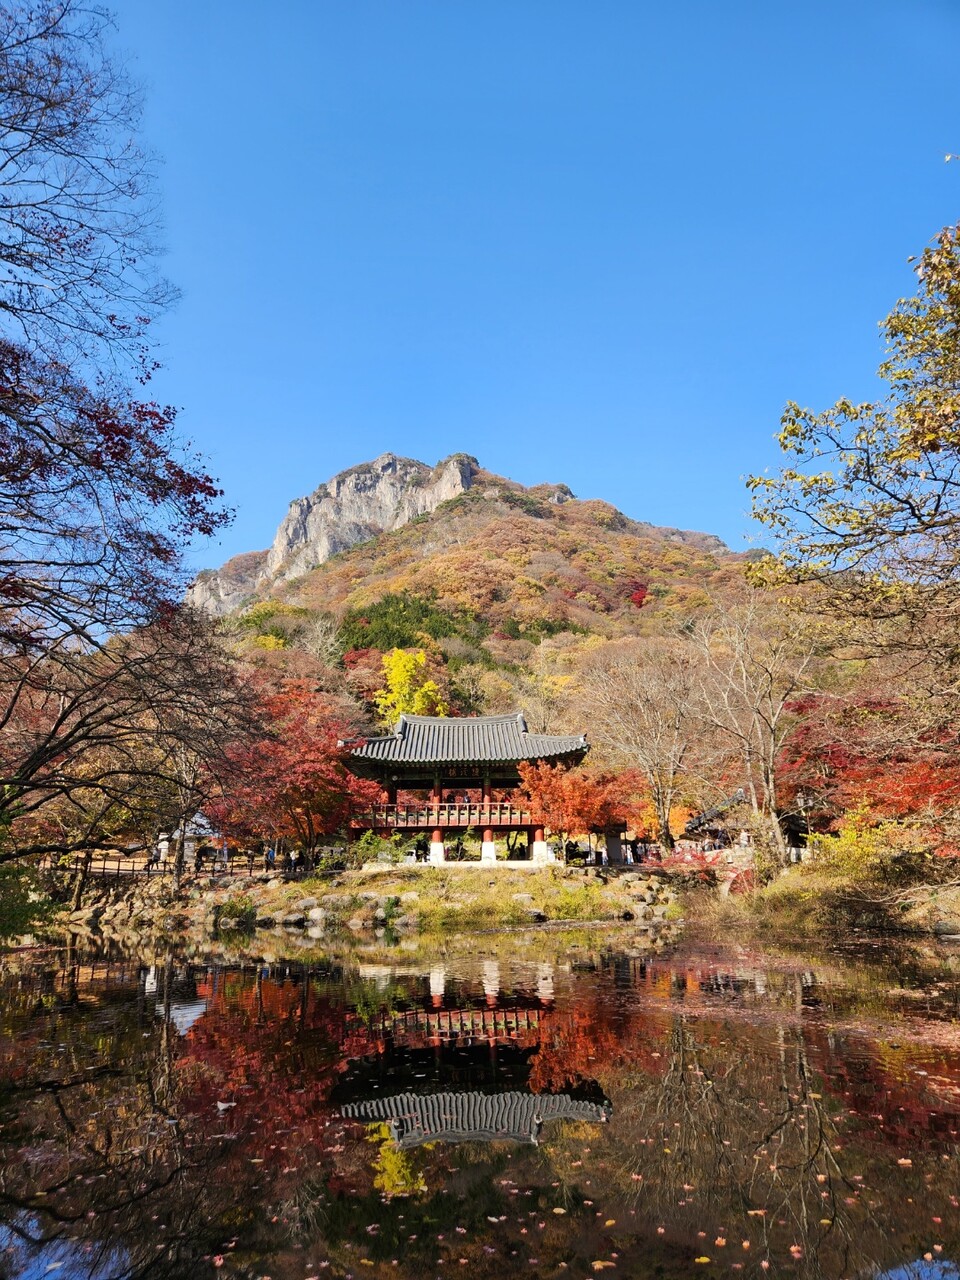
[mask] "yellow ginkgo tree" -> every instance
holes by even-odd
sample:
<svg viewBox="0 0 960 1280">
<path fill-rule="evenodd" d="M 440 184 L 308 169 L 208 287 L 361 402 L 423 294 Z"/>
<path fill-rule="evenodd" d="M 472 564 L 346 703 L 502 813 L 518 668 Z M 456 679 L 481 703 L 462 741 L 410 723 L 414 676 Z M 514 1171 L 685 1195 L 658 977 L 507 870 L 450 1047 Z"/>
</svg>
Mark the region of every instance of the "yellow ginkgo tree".
<svg viewBox="0 0 960 1280">
<path fill-rule="evenodd" d="M 450 709 L 443 699 L 439 685 L 427 675 L 427 659 L 424 650 L 393 649 L 382 657 L 385 686 L 374 694 L 374 704 L 385 722 L 392 725 L 404 714 L 436 716 L 446 716 Z"/>
</svg>

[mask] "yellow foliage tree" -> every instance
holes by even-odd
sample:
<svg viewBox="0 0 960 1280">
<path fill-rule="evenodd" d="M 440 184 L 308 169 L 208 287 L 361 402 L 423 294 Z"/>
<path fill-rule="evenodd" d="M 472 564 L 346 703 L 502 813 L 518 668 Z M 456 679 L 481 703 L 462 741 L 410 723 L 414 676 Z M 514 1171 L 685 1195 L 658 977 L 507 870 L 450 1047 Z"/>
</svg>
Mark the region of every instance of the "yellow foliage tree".
<svg viewBox="0 0 960 1280">
<path fill-rule="evenodd" d="M 427 676 L 425 651 L 393 649 L 381 658 L 386 686 L 374 693 L 374 704 L 385 723 L 394 724 L 402 714 L 447 716 L 449 709 L 436 682 Z"/>
</svg>

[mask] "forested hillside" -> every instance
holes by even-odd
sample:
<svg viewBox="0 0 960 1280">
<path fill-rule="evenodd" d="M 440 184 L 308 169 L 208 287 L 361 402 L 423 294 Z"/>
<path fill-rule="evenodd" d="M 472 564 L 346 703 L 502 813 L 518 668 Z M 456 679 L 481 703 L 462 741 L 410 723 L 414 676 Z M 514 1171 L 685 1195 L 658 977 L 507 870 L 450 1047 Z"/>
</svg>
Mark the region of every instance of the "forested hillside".
<svg viewBox="0 0 960 1280">
<path fill-rule="evenodd" d="M 337 554 L 297 579 L 276 581 L 223 621 L 245 655 L 281 669 L 302 670 L 309 655 L 322 666 L 342 666 L 348 686 L 363 699 L 382 683 L 382 655 L 394 649 L 422 649 L 454 713 L 493 712 L 523 705 L 535 722 L 556 723 L 543 704 L 552 699 L 562 720 L 558 694 L 576 673 L 580 661 L 610 640 L 676 629 L 743 578 L 744 560 L 711 535 L 661 529 L 631 520 L 604 501 L 579 501 L 565 485 L 525 487 L 477 469 L 470 488 L 399 528 L 373 537 Z"/>
</svg>

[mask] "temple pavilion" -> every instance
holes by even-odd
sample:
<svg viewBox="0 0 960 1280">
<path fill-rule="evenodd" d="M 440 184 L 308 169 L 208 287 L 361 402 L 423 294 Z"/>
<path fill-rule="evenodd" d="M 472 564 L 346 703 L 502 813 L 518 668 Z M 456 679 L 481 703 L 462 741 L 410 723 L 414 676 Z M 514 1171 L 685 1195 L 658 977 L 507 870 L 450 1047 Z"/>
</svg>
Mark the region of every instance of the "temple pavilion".
<svg viewBox="0 0 960 1280">
<path fill-rule="evenodd" d="M 353 749 L 347 761 L 354 774 L 380 782 L 386 803 L 357 816 L 353 825 L 387 833 L 430 834 L 430 862 L 444 862 L 446 836 L 472 828 L 482 831 L 481 861 L 496 861 L 496 835 L 526 831 L 532 861 L 554 861 L 542 827 L 527 810 L 503 798 L 520 786 L 519 765 L 524 762 L 569 766 L 581 763 L 588 750 L 586 735 L 548 735 L 529 732 L 522 714 L 467 718 L 447 718 L 403 715 L 391 735 L 368 739 Z"/>
</svg>

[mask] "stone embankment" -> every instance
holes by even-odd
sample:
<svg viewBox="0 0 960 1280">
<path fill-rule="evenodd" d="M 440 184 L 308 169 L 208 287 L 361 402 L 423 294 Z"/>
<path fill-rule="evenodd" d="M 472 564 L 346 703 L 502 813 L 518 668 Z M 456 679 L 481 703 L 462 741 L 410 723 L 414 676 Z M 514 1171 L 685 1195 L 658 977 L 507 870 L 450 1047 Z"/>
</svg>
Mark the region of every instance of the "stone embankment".
<svg viewBox="0 0 960 1280">
<path fill-rule="evenodd" d="M 374 944 L 412 949 L 427 939 L 521 927 L 612 921 L 633 922 L 639 930 L 655 933 L 679 916 L 677 891 L 668 875 L 659 871 L 555 868 L 497 873 L 462 866 L 444 869 L 373 868 L 288 884 L 279 873 L 188 883 L 176 899 L 167 878 L 91 887 L 80 910 L 60 914 L 58 926 L 82 937 L 129 946 L 180 943 L 200 947 L 227 938 L 235 948 L 276 955 Z"/>
</svg>

